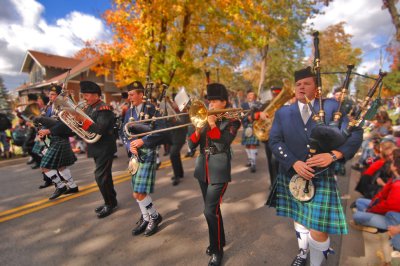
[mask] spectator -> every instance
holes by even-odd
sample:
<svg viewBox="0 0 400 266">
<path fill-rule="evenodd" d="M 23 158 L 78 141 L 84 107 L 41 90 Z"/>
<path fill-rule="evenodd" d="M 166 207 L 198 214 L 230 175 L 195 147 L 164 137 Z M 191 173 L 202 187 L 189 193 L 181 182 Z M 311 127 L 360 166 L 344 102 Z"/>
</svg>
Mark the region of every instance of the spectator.
<svg viewBox="0 0 400 266">
<path fill-rule="evenodd" d="M 353 215 L 354 220 L 349 223 L 357 229 L 369 232 L 377 232 L 379 229 L 384 230 L 388 230 L 388 224 L 384 216 L 389 212 L 400 212 L 400 162 L 400 149 L 393 150 L 393 163 L 391 163 L 390 168 L 393 177 L 389 179 L 381 191 L 374 196 L 372 200 L 364 198 L 360 198 L 356 200 L 356 206 L 357 210 Z"/>
</svg>

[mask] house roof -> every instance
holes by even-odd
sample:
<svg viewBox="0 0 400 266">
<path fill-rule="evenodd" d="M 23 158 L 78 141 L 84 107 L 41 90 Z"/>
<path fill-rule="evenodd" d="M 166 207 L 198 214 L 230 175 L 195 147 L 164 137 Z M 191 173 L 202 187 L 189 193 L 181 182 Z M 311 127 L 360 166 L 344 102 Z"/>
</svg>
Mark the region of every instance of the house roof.
<svg viewBox="0 0 400 266">
<path fill-rule="evenodd" d="M 79 75 L 79 74 L 88 70 L 92 67 L 98 63 L 99 59 L 98 57 L 93 57 L 95 58 L 84 59 L 86 60 L 81 61 L 75 66 L 71 68 L 69 75 L 68 74 L 68 70 L 64 73 L 52 78 L 48 80 L 44 80 L 38 83 L 34 84 L 23 85 L 16 89 L 17 91 L 21 91 L 26 89 L 30 89 L 44 87 L 49 85 L 53 83 L 56 84 L 60 84 L 64 82 L 66 78 L 71 79 Z"/>
<path fill-rule="evenodd" d="M 33 60 L 34 61 L 39 65 L 43 67 L 50 67 L 64 69 L 68 69 L 72 68 L 82 62 L 82 60 L 77 59 L 73 58 L 60 56 L 41 52 L 30 50 L 28 50 L 25 57 L 22 65 L 21 72 L 24 72 L 29 73 L 32 65 Z"/>
</svg>

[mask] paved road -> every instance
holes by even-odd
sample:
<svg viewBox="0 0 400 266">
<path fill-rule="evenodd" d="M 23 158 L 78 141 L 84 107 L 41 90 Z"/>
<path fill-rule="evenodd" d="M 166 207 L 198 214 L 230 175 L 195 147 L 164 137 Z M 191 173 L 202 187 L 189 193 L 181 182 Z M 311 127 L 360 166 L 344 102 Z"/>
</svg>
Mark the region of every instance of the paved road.
<svg viewBox="0 0 400 266">
<path fill-rule="evenodd" d="M 158 233 L 150 237 L 139 236 L 133 237 L 131 231 L 140 214 L 137 204 L 131 197 L 131 188 L 126 169 L 127 159 L 121 147 L 113 166 L 114 177 L 119 205 L 118 211 L 105 219 L 97 219 L 93 210 L 101 203 L 101 197 L 93 181 L 94 162 L 83 155 L 79 155 L 79 160 L 72 168 L 72 173 L 82 192 L 50 202 L 46 199 L 53 192 L 53 188 L 36 189 L 42 183 L 39 170 L 31 170 L 22 159 L 18 164 L 7 167 L 0 167 L 0 230 L 0 265 L 207 265 L 209 257 L 204 253 L 208 244 L 207 226 L 202 212 L 203 206 L 197 182 L 193 177 L 194 158 L 184 160 L 185 177 L 182 183 L 175 187 L 171 185 L 172 170 L 167 157 L 162 157 L 163 163 L 157 174 L 156 189 L 152 197 L 158 210 L 163 216 L 164 220 Z M 290 219 L 275 216 L 275 210 L 264 206 L 269 186 L 269 179 L 264 150 L 260 148 L 257 160 L 258 168 L 257 173 L 251 173 L 244 165 L 246 161 L 244 148 L 238 143 L 233 145 L 234 153 L 234 162 L 232 168 L 233 180 L 229 185 L 223 201 L 222 210 L 227 238 L 227 245 L 225 249 L 224 265 L 289 265 L 297 251 L 297 244 Z M 341 237 L 333 237 L 332 245 L 337 254 L 329 258 L 327 265 L 337 265 L 340 258 Z M 342 183 L 343 190 L 347 190 L 348 184 Z"/>
</svg>

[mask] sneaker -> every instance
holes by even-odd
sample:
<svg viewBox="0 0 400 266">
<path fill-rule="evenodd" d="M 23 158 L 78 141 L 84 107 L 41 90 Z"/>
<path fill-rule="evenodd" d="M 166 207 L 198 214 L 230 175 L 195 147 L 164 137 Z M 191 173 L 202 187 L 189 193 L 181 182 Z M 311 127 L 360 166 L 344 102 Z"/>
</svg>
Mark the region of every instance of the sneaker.
<svg viewBox="0 0 400 266">
<path fill-rule="evenodd" d="M 251 173 L 255 173 L 256 171 L 256 167 L 253 163 L 250 168 Z"/>
<path fill-rule="evenodd" d="M 376 233 L 378 232 L 378 229 L 374 227 L 365 226 L 357 224 L 354 220 L 351 220 L 349 223 L 351 227 L 357 230 L 366 232 L 375 234 Z"/>
</svg>

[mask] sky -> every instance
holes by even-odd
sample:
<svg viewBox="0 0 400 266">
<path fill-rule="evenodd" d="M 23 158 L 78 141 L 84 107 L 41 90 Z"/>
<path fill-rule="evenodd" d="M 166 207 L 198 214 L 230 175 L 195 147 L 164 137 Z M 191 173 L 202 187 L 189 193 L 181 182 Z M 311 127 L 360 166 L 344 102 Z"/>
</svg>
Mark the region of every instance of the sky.
<svg viewBox="0 0 400 266">
<path fill-rule="evenodd" d="M 111 40 L 111 34 L 101 17 L 102 13 L 111 7 L 111 0 L 0 0 L 1 7 L 0 12 L 0 74 L 7 89 L 12 90 L 28 81 L 28 76 L 20 72 L 27 50 L 35 50 L 65 56 L 71 56 L 82 48 L 85 41 L 89 40 L 97 42 Z M 362 73 L 377 73 L 381 66 L 380 59 L 380 54 L 382 50 L 383 70 L 388 70 L 388 57 L 384 49 L 393 39 L 395 31 L 388 10 L 381 10 L 382 0 L 335 0 L 327 7 L 323 7 L 324 14 L 318 16 L 307 22 L 314 25 L 315 30 L 324 30 L 327 26 L 346 21 L 345 29 L 346 33 L 353 34 L 352 45 L 363 49 L 363 62 L 356 71 Z M 400 11 L 400 1 L 397 7 Z"/>
</svg>

